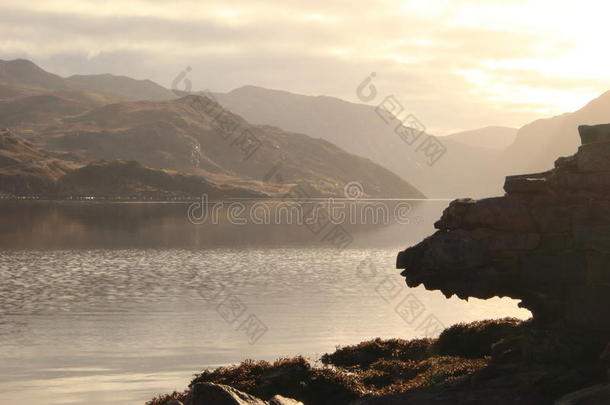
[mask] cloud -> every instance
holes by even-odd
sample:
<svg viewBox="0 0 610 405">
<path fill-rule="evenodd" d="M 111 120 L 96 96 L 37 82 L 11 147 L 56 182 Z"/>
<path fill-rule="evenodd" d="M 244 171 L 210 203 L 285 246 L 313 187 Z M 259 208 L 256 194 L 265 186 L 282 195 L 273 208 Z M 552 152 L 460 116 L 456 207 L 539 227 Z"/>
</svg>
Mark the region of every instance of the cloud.
<svg viewBox="0 0 610 405">
<path fill-rule="evenodd" d="M 605 27 L 601 11 L 588 13 L 588 20 L 576 25 L 574 17 L 583 13 L 578 7 L 535 0 L 491 1 L 467 0 L 458 2 L 439 0 L 417 1 L 378 0 L 372 1 L 296 1 L 271 2 L 267 0 L 197 1 L 128 0 L 117 2 L 51 0 L 26 2 L 4 2 L 0 7 L 0 58 L 23 57 L 30 58 L 45 68 L 63 75 L 109 72 L 139 78 L 149 78 L 167 86 L 175 76 L 187 66 L 193 66 L 191 79 L 196 87 L 222 91 L 249 84 L 315 95 L 324 94 L 355 101 L 354 89 L 366 75 L 375 70 L 380 90 L 395 95 L 433 131 L 445 132 L 494 124 L 518 126 L 542 114 L 553 114 L 577 108 L 585 101 L 610 88 L 606 73 L 610 67 L 610 58 L 600 56 Z M 586 57 L 598 63 L 585 63 Z"/>
</svg>

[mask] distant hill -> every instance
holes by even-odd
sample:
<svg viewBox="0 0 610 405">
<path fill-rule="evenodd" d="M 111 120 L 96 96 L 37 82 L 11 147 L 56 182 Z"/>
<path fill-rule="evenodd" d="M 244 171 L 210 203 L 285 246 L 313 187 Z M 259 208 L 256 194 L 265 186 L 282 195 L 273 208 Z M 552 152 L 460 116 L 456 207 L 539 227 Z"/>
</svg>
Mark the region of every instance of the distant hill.
<svg viewBox="0 0 610 405">
<path fill-rule="evenodd" d="M 32 195 L 51 197 L 80 196 L 110 197 L 123 196 L 151 197 L 156 198 L 200 196 L 205 193 L 212 198 L 241 197 L 269 197 L 257 187 L 239 186 L 212 183 L 199 176 L 178 173 L 166 170 L 152 169 L 133 161 L 99 161 L 84 165 L 70 162 L 51 156 L 12 132 L 4 130 L 0 132 L 0 194 L 21 196 Z"/>
<path fill-rule="evenodd" d="M 47 125 L 56 124 L 60 118 L 81 114 L 93 108 L 107 104 L 111 101 L 102 95 L 76 90 L 61 90 L 59 91 L 34 91 L 12 98 L 0 99 L 0 127 L 18 127 L 22 129 L 35 127 L 40 124 Z"/>
<path fill-rule="evenodd" d="M 499 126 L 489 126 L 487 127 L 451 134 L 441 138 L 446 140 L 449 139 L 453 141 L 461 143 L 468 146 L 480 148 L 503 149 L 511 145 L 515 140 L 518 130 L 519 129 Z"/>
<path fill-rule="evenodd" d="M 68 77 L 66 80 L 79 88 L 88 90 L 108 95 L 117 99 L 134 100 L 164 100 L 177 98 L 175 94 L 171 91 L 150 80 L 138 80 L 127 77 L 108 74 L 99 74 L 97 75 L 76 75 Z"/>
<path fill-rule="evenodd" d="M 610 91 L 575 112 L 532 122 L 517 131 L 504 127 L 488 127 L 437 138 L 446 148 L 446 154 L 433 166 L 427 165 L 423 154 L 404 142 L 375 111 L 375 106 L 348 102 L 332 97 L 302 95 L 250 86 L 215 95 L 222 107 L 221 116 L 256 134 L 263 144 L 256 155 L 244 162 L 237 138 L 220 130 L 215 118 L 192 110 L 193 94 L 176 101 L 174 93 L 153 82 L 112 75 L 87 75 L 65 78 L 46 72 L 27 60 L 0 61 L 0 127 L 13 127 L 48 150 L 53 156 L 69 158 L 82 164 L 84 159 L 137 160 L 150 167 L 184 171 L 204 177 L 213 182 L 274 184 L 275 179 L 269 177 L 270 168 L 281 166 L 281 181 L 285 185 L 306 184 L 319 195 L 338 195 L 345 184 L 355 181 L 363 184 L 366 194 L 372 196 L 413 196 L 425 194 L 430 197 L 486 196 L 503 193 L 501 179 L 508 174 L 540 171 L 551 167 L 556 155 L 572 154 L 579 143 L 574 130 L 580 124 L 610 123 Z"/>
<path fill-rule="evenodd" d="M 349 154 L 327 141 L 267 126 L 255 126 L 210 100 L 200 96 L 187 96 L 178 100 L 125 102 L 106 105 L 77 116 L 63 119 L 62 127 L 41 131 L 35 139 L 47 149 L 57 152 L 80 152 L 90 159 L 123 160 L 136 160 L 148 166 L 198 174 L 218 182 L 258 181 L 263 188 L 265 182 L 289 185 L 303 184 L 313 195 L 343 197 L 345 185 L 353 181 L 362 184 L 363 196 L 419 198 L 424 195 L 396 175 L 367 159 Z M 257 145 L 253 152 L 244 145 L 244 136 Z"/>
<path fill-rule="evenodd" d="M 56 195 L 105 197 L 124 196 L 132 196 L 157 198 L 178 197 L 198 197 L 205 194 L 211 198 L 228 198 L 233 197 L 248 198 L 269 197 L 269 195 L 253 188 L 214 184 L 199 176 L 179 173 L 165 170 L 148 168 L 135 161 L 98 161 L 72 171 L 58 179 L 56 191 Z"/>
<path fill-rule="evenodd" d="M 349 154 L 327 141 L 265 125 L 254 125 L 213 102 L 209 112 L 197 106 L 212 101 L 192 94 L 176 101 L 174 93 L 150 81 L 110 75 L 73 76 L 67 79 L 49 73 L 28 61 L 17 60 L 0 62 L 0 126 L 14 128 L 56 159 L 67 159 L 79 165 L 98 160 L 136 161 L 151 169 L 177 171 L 194 175 L 217 186 L 224 184 L 262 195 L 281 195 L 298 184 L 312 196 L 326 196 L 345 197 L 344 188 L 351 182 L 360 183 L 363 197 L 390 197 L 421 198 L 423 194 L 398 176 L 367 159 Z M 92 175 L 116 166 L 98 165 L 86 171 Z M 123 174 L 133 173 L 133 166 L 120 166 Z M 129 98 L 141 98 L 154 100 L 122 101 Z"/>
<path fill-rule="evenodd" d="M 29 142 L 6 130 L 1 130 L 0 135 L 0 193 L 23 195 L 32 194 L 49 193 L 53 191 L 56 181 L 75 167 L 41 151 Z"/>
<path fill-rule="evenodd" d="M 0 60 L 0 97 L 8 91 L 15 91 L 15 87 L 11 89 L 5 86 L 17 86 L 24 88 L 50 90 L 82 90 L 99 93 L 114 99 L 129 100 L 163 100 L 176 98 L 173 92 L 150 80 L 138 80 L 124 76 L 120 76 L 109 74 L 83 75 L 75 75 L 65 78 L 46 71 L 29 60 L 21 59 L 14 60 Z M 18 96 L 18 93 L 11 96 Z"/>
<path fill-rule="evenodd" d="M 214 94 L 218 101 L 225 107 L 255 124 L 267 124 L 325 139 L 354 154 L 368 158 L 392 171 L 411 183 L 429 197 L 444 197 L 449 198 L 462 195 L 479 196 L 502 193 L 501 189 L 493 176 L 486 177 L 490 166 L 496 161 L 501 151 L 461 142 L 455 141 L 449 137 L 438 137 L 448 151 L 433 167 L 428 165 L 425 156 L 413 146 L 406 144 L 394 131 L 396 125 L 389 125 L 375 112 L 375 106 L 348 102 L 336 98 L 324 96 L 307 96 L 253 86 L 245 86 L 224 94 Z"/>
<path fill-rule="evenodd" d="M 601 124 L 610 122 L 610 90 L 588 103 L 577 111 L 535 121 L 522 127 L 518 132 L 514 143 L 506 150 L 498 164 L 506 172 L 510 167 L 513 172 L 521 173 L 536 172 L 551 168 L 556 157 L 575 153 L 580 143 L 576 129 L 580 124 Z"/>
<path fill-rule="evenodd" d="M 39 67 L 31 61 L 22 59 L 17 59 L 8 61 L 4 60 L 0 60 L 0 80 L 9 85 L 15 85 L 19 86 L 50 90 L 68 90 L 76 88 L 63 78 L 57 75 L 48 72 Z"/>
</svg>

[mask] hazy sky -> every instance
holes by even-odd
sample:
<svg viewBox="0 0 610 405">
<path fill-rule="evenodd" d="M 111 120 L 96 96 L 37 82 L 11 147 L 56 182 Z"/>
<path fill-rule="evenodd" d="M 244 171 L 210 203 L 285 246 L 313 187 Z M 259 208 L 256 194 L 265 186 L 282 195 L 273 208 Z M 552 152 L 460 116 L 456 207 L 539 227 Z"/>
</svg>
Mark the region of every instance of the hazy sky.
<svg viewBox="0 0 610 405">
<path fill-rule="evenodd" d="M 224 0 L 129 0 L 125 1 L 79 0 L 18 1 L 4 0 L 0 4 L 0 59 L 29 58 L 48 70 L 63 75 L 107 72 L 154 80 L 166 86 L 187 66 L 193 67 L 189 77 L 195 89 L 226 91 L 248 84 L 313 95 L 326 94 L 356 102 L 355 89 L 368 73 L 377 72 L 375 83 L 381 95 L 394 95 L 431 130 L 440 133 L 489 125 L 520 126 L 533 119 L 576 109 L 610 88 L 610 54 L 607 49 L 610 28 L 607 22 L 610 5 L 603 1 L 437 0 L 410 1 L 370 0 L 300 1 Z"/>
</svg>

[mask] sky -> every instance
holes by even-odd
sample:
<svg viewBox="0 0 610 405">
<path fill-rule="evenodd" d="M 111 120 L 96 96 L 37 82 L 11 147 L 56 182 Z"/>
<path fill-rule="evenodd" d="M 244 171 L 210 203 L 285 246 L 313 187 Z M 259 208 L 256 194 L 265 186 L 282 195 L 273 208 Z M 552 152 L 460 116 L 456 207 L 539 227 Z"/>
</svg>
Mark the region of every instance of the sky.
<svg viewBox="0 0 610 405">
<path fill-rule="evenodd" d="M 491 125 L 521 126 L 535 119 L 576 110 L 610 88 L 610 54 L 607 49 L 610 28 L 607 19 L 610 3 L 601 1 L 449 0 L 402 1 L 388 0 L 281 1 L 245 0 L 78 0 L 17 1 L 3 0 L 0 4 L 0 59 L 28 58 L 49 71 L 65 76 L 76 74 L 110 73 L 155 81 L 169 87 L 176 76 L 189 67 L 188 77 L 194 90 L 229 91 L 244 85 L 253 85 L 311 95 L 326 95 L 359 102 L 355 91 L 365 78 L 375 72 L 374 85 L 382 96 L 392 95 L 432 133 L 439 135 Z"/>
</svg>

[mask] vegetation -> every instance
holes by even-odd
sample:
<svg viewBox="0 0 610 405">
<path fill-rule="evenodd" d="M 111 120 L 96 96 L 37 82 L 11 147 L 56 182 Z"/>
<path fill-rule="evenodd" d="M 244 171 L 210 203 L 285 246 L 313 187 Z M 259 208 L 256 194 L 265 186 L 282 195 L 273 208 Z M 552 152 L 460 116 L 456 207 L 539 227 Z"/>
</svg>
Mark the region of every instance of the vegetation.
<svg viewBox="0 0 610 405">
<path fill-rule="evenodd" d="M 412 340 L 396 339 L 383 340 L 379 338 L 340 348 L 321 357 L 322 365 L 316 365 L 304 357 L 285 358 L 272 362 L 247 360 L 238 365 L 203 371 L 194 378 L 189 386 L 191 390 L 197 383 L 208 382 L 228 385 L 263 399 L 268 399 L 277 394 L 296 399 L 310 405 L 329 405 L 346 404 L 358 398 L 369 395 L 374 396 L 398 393 L 421 387 L 441 387 L 458 381 L 489 365 L 492 345 L 504 336 L 520 327 L 520 321 L 510 318 L 455 325 L 445 330 L 438 339 L 416 339 Z M 163 405 L 172 400 L 188 401 L 189 390 L 182 393 L 176 392 L 153 399 L 147 405 Z"/>
</svg>

